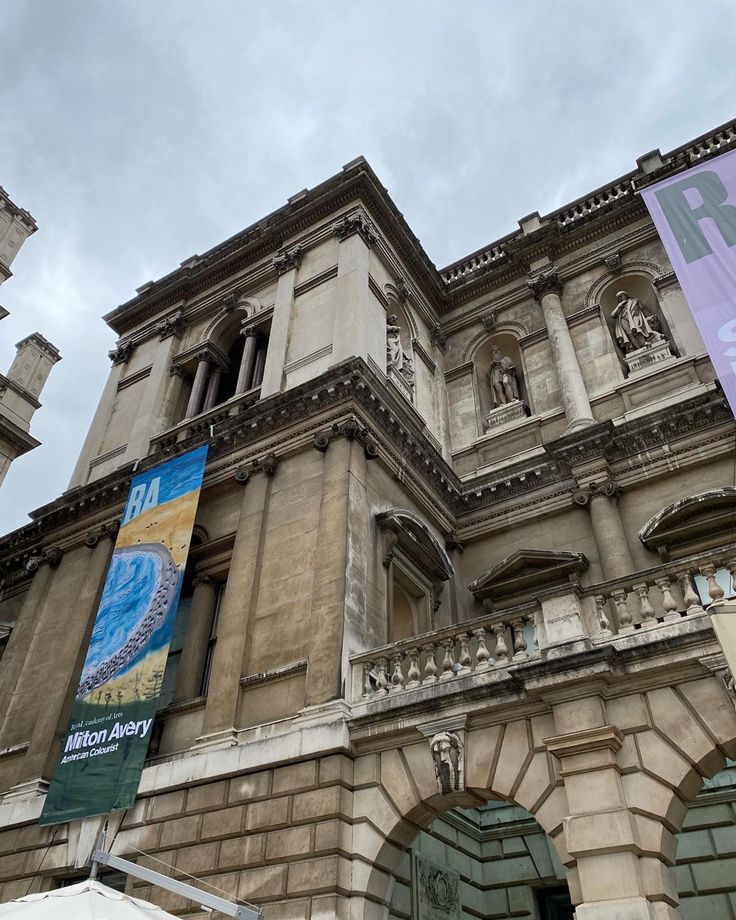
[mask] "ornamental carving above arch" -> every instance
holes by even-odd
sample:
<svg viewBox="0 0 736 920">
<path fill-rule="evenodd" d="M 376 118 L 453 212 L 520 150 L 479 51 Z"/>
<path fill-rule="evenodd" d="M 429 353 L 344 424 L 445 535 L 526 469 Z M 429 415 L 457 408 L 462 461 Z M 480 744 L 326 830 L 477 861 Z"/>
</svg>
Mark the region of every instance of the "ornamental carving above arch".
<svg viewBox="0 0 736 920">
<path fill-rule="evenodd" d="M 599 302 L 600 293 L 611 281 L 629 273 L 644 275 L 652 284 L 659 278 L 667 274 L 666 270 L 657 263 L 647 260 L 635 260 L 623 261 L 615 272 L 608 269 L 591 284 L 586 293 L 584 303 L 586 308 L 590 307 Z"/>
</svg>

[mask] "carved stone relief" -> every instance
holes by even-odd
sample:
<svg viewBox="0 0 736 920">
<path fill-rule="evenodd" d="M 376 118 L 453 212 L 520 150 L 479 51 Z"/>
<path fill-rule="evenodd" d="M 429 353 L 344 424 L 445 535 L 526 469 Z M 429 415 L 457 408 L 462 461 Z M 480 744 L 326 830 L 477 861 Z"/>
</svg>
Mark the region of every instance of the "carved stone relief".
<svg viewBox="0 0 736 920">
<path fill-rule="evenodd" d="M 437 865 L 419 854 L 415 855 L 415 880 L 416 916 L 417 920 L 461 920 L 462 913 L 460 895 L 460 880 L 459 873 L 444 866 Z"/>
<path fill-rule="evenodd" d="M 432 755 L 438 787 L 440 794 L 446 794 L 464 791 L 464 746 L 458 734 L 447 731 L 441 731 L 434 735 L 430 742 L 430 750 Z"/>
</svg>

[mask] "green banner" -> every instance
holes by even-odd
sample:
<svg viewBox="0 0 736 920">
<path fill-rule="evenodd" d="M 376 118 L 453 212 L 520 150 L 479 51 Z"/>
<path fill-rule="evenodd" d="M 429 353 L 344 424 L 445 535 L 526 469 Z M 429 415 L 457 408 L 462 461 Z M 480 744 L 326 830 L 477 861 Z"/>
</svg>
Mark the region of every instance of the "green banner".
<svg viewBox="0 0 736 920">
<path fill-rule="evenodd" d="M 109 567 L 70 720 L 40 820 L 41 825 L 64 822 L 129 807 L 134 803 L 149 743 L 172 634 L 207 455 L 206 446 L 173 459 L 133 478 L 116 544 Z"/>
</svg>

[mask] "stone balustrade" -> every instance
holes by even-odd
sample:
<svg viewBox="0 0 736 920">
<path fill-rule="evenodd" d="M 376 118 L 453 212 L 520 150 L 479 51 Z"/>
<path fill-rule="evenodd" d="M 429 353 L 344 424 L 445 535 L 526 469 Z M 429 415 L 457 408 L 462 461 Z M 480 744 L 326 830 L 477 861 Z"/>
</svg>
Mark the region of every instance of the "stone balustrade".
<svg viewBox="0 0 736 920">
<path fill-rule="evenodd" d="M 260 386 L 236 396 L 192 418 L 185 419 L 176 425 L 151 439 L 150 453 L 165 452 L 173 448 L 178 443 L 192 436 L 208 432 L 210 428 L 243 411 L 253 405 L 260 397 Z"/>
<path fill-rule="evenodd" d="M 350 657 L 353 670 L 353 702 L 365 702 L 408 692 L 437 683 L 459 682 L 464 678 L 490 671 L 515 666 L 548 654 L 544 625 L 543 604 L 532 602 L 400 641 Z M 581 601 L 588 611 L 584 617 L 586 638 L 599 644 L 666 624 L 670 625 L 704 612 L 709 603 L 725 596 L 729 583 L 736 578 L 736 544 L 717 553 L 703 553 L 632 574 L 626 578 L 611 580 L 582 588 Z"/>
<path fill-rule="evenodd" d="M 480 618 L 397 642 L 351 658 L 355 680 L 354 701 L 367 700 L 414 690 L 434 684 L 461 680 L 469 676 L 523 662 L 539 655 L 536 638 L 534 607 L 526 606 Z"/>
<path fill-rule="evenodd" d="M 653 628 L 663 623 L 678 622 L 681 618 L 703 613 L 708 604 L 723 597 L 725 593 L 723 583 L 728 572 L 732 580 L 736 574 L 736 546 L 731 551 L 717 556 L 702 554 L 631 575 L 627 578 L 614 580 L 586 588 L 584 592 L 594 605 L 598 632 L 594 638 L 605 638 Z M 716 575 L 723 572 L 719 580 Z"/>
</svg>

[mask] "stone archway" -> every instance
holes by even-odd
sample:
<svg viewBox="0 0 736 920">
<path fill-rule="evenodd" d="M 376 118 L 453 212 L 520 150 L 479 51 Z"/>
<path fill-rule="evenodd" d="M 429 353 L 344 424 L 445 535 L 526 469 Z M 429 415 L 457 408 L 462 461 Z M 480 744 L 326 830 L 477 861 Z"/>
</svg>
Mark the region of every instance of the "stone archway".
<svg viewBox="0 0 736 920">
<path fill-rule="evenodd" d="M 568 811 L 563 781 L 557 772 L 554 758 L 546 751 L 542 739 L 555 731 L 551 714 L 468 730 L 452 729 L 463 739 L 465 758 L 463 789 L 440 794 L 428 740 L 412 741 L 399 747 L 358 757 L 354 765 L 355 774 L 353 841 L 353 898 L 357 916 L 374 919 L 388 918 L 393 891 L 408 847 L 420 832 L 428 827 L 440 816 L 453 809 L 482 807 L 490 798 L 502 798 L 519 805 L 532 815 L 551 840 L 561 863 L 570 865 L 570 858 L 564 846 L 563 820 Z"/>
<path fill-rule="evenodd" d="M 579 690 L 550 701 L 550 712 L 497 724 L 467 726 L 466 715 L 420 726 L 421 740 L 415 731 L 403 730 L 392 748 L 361 755 L 355 761 L 352 852 L 352 918 L 388 919 L 393 889 L 406 850 L 419 832 L 452 808 L 477 808 L 494 797 L 518 804 L 533 816 L 552 842 L 563 866 L 578 920 L 674 920 L 681 917 L 673 868 L 676 857 L 676 836 L 704 780 L 724 768 L 727 757 L 736 758 L 736 710 L 721 676 L 689 663 L 677 680 L 641 687 L 623 695 L 607 689 L 605 679 L 583 695 Z M 464 783 L 457 791 L 440 793 L 428 740 L 431 732 L 456 730 L 464 746 Z"/>
</svg>

